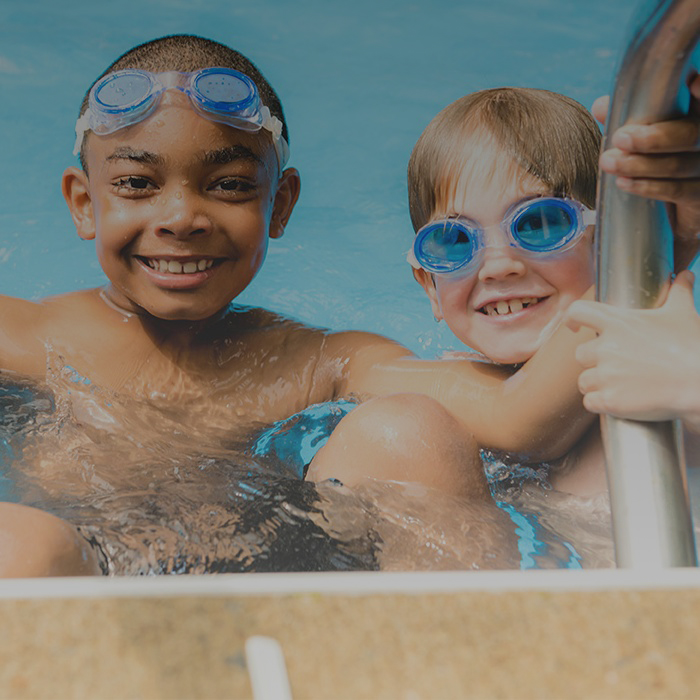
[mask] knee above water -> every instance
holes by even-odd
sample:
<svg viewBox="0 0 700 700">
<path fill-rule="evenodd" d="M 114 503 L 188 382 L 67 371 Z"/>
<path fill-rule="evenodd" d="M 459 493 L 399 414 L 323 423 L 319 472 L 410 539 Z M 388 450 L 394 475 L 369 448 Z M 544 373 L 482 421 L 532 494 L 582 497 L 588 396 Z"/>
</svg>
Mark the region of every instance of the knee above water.
<svg viewBox="0 0 700 700">
<path fill-rule="evenodd" d="M 417 446 L 433 450 L 436 445 L 444 446 L 456 442 L 472 444 L 471 437 L 463 426 L 439 403 L 428 396 L 406 393 L 372 399 L 355 409 L 346 419 L 352 417 L 356 427 L 366 439 L 386 443 L 395 443 L 395 446 L 405 449 Z"/>
</svg>

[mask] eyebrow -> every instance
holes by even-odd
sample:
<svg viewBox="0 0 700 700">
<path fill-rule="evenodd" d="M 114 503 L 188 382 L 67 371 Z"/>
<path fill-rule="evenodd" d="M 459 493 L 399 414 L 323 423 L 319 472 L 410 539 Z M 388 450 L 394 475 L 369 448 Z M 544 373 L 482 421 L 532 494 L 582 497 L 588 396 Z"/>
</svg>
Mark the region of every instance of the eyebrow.
<svg viewBox="0 0 700 700">
<path fill-rule="evenodd" d="M 250 161 L 264 165 L 263 158 L 250 149 L 240 144 L 206 152 L 202 160 L 205 165 L 223 165 L 240 160 Z M 128 146 L 122 146 L 117 148 L 105 159 L 110 162 L 121 160 L 126 160 L 148 165 L 162 165 L 165 161 L 164 157 L 158 154 L 144 150 L 132 148 Z"/>
<path fill-rule="evenodd" d="M 263 159 L 257 154 L 250 149 L 239 144 L 207 152 L 204 156 L 203 161 L 205 165 L 224 165 L 239 160 L 252 161 L 259 164 L 264 165 Z"/>
<path fill-rule="evenodd" d="M 108 161 L 127 160 L 149 165 L 162 165 L 164 161 L 163 157 L 157 154 L 143 150 L 137 150 L 127 146 L 123 146 L 115 149 L 106 159 Z"/>
</svg>

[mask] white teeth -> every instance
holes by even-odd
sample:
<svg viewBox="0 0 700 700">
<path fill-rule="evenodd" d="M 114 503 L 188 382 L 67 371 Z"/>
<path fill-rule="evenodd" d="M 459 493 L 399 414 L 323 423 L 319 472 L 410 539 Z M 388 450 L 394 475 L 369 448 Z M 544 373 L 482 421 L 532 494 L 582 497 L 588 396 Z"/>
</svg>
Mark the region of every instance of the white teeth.
<svg viewBox="0 0 700 700">
<path fill-rule="evenodd" d="M 537 297 L 526 297 L 528 298 L 514 299 L 508 301 L 504 300 L 488 304 L 483 307 L 483 311 L 489 316 L 496 316 L 505 315 L 511 313 L 516 313 L 537 302 Z"/>
<path fill-rule="evenodd" d="M 519 300 L 514 300 L 510 302 L 509 303 L 511 313 L 515 313 L 522 310 L 523 308 L 523 303 Z"/>
<path fill-rule="evenodd" d="M 199 271 L 203 271 L 212 267 L 214 263 L 214 259 L 204 259 L 197 261 L 190 261 L 183 263 L 173 260 L 156 259 L 152 258 L 146 258 L 145 260 L 150 267 L 155 270 L 162 273 L 179 274 L 191 274 Z"/>
</svg>

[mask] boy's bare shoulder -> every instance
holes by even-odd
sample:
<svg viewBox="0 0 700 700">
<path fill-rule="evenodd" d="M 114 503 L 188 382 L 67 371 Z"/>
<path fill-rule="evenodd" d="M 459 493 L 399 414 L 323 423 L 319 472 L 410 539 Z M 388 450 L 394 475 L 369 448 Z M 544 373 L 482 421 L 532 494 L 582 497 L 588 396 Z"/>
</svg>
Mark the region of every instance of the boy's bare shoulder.
<svg viewBox="0 0 700 700">
<path fill-rule="evenodd" d="M 28 376 L 43 377 L 45 373 L 47 353 L 50 347 L 60 351 L 66 346 L 78 345 L 81 341 L 98 339 L 105 324 L 104 304 L 99 297 L 99 289 L 67 293 L 34 301 L 0 295 L 0 368 Z"/>
<path fill-rule="evenodd" d="M 313 326 L 284 315 L 259 307 L 236 305 L 231 305 L 218 323 L 212 325 L 212 333 L 219 338 L 244 338 L 250 341 L 257 339 L 265 343 L 278 341 L 315 342 L 320 343 L 328 332 L 325 328 Z"/>
<path fill-rule="evenodd" d="M 231 310 L 226 318 L 231 338 L 236 334 L 245 339 L 249 352 L 257 347 L 260 356 L 271 353 L 285 357 L 288 362 L 299 367 L 313 367 L 314 383 L 317 389 L 330 393 L 316 400 L 327 400 L 342 394 L 347 390 L 347 377 L 367 366 L 387 363 L 402 357 L 413 357 L 411 351 L 395 341 L 375 333 L 364 331 L 332 331 L 323 327 L 312 326 L 291 318 L 260 308 L 238 307 Z"/>
</svg>

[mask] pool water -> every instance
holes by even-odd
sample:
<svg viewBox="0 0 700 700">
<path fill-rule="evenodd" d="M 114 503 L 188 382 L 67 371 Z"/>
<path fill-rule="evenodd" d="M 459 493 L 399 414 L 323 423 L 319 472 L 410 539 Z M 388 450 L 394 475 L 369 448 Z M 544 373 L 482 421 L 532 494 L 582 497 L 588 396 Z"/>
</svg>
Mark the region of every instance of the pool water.
<svg viewBox="0 0 700 700">
<path fill-rule="evenodd" d="M 366 329 L 390 335 L 425 357 L 456 346 L 447 328 L 433 323 L 426 297 L 413 280 L 404 256 L 413 236 L 407 211 L 405 173 L 409 152 L 422 130 L 439 109 L 468 91 L 502 85 L 541 87 L 563 92 L 587 106 L 610 89 L 618 49 L 636 1 L 574 0 L 496 0 L 490 3 L 451 0 L 326 2 L 316 0 L 231 3 L 220 0 L 125 0 L 117 5 L 82 1 L 57 5 L 44 0 L 0 5 L 0 140 L 5 166 L 0 173 L 0 189 L 5 205 L 0 210 L 0 292 L 33 299 L 103 283 L 104 278 L 95 259 L 93 244 L 78 239 L 59 190 L 62 170 L 73 163 L 74 122 L 82 96 L 92 81 L 119 53 L 156 36 L 183 31 L 201 34 L 239 49 L 260 66 L 282 97 L 290 129 L 291 162 L 302 174 L 302 195 L 284 237 L 271 243 L 265 267 L 240 301 L 275 309 L 315 325 Z"/>
<path fill-rule="evenodd" d="M 434 325 L 426 297 L 413 280 L 404 255 L 412 239 L 406 199 L 405 171 L 410 149 L 436 111 L 468 91 L 503 85 L 540 87 L 562 92 L 587 105 L 610 89 L 618 50 L 636 1 L 576 0 L 496 0 L 487 4 L 446 0 L 337 2 L 264 0 L 249 4 L 195 0 L 125 0 L 117 5 L 82 1 L 62 5 L 32 0 L 0 5 L 0 141 L 5 167 L 0 170 L 0 293 L 33 299 L 105 283 L 91 243 L 79 241 L 59 191 L 62 169 L 77 162 L 71 155 L 78 106 L 89 83 L 118 55 L 138 43 L 166 33 L 198 33 L 239 49 L 260 66 L 282 97 L 290 129 L 291 162 L 302 174 L 302 196 L 283 239 L 272 241 L 264 268 L 238 302 L 268 307 L 314 325 L 370 330 L 394 337 L 424 358 L 462 348 L 443 324 Z M 129 541 L 149 542 L 131 573 L 154 571 L 154 562 L 174 537 L 194 541 L 204 518 L 218 534 L 189 557 L 171 557 L 159 570 L 174 572 L 208 567 L 205 551 L 217 551 L 218 561 L 239 561 L 241 570 L 286 570 L 289 552 L 295 552 L 302 568 L 376 568 L 384 542 L 400 541 L 407 557 L 392 561 L 393 568 L 477 568 L 485 566 L 578 566 L 581 551 L 595 551 L 606 537 L 607 515 L 600 516 L 582 546 L 574 550 L 547 513 L 548 494 L 540 487 L 538 514 L 517 502 L 517 511 L 501 510 L 511 534 L 518 530 L 517 550 L 509 560 L 488 562 L 488 545 L 468 553 L 439 523 L 454 523 L 457 504 L 389 485 L 376 485 L 357 495 L 331 483 L 317 490 L 284 472 L 291 462 L 298 471 L 329 427 L 329 408 L 278 427 L 227 455 L 228 473 L 201 455 L 158 455 L 162 478 L 149 483 L 150 524 L 137 523 Z M 88 482 L 99 496 L 81 514 L 75 501 L 32 491 L 30 478 L 12 472 L 19 462 L 31 462 L 33 438 L 75 439 L 75 426 L 64 415 L 57 425 L 51 396 L 15 383 L 0 391 L 3 412 L 0 448 L 5 465 L 0 481 L 6 497 L 44 505 L 52 500 L 57 512 L 96 522 L 119 513 L 121 531 L 135 504 L 117 499 L 110 475 L 96 473 L 89 456 L 95 447 L 79 441 L 71 448 L 85 463 L 81 484 L 66 484 L 66 495 Z M 192 511 L 187 494 L 168 490 L 174 474 L 183 483 L 205 470 L 223 489 L 208 512 Z M 164 493 L 177 504 L 178 518 L 156 512 Z M 504 519 L 476 513 L 497 535 Z M 261 478 L 259 469 L 275 461 L 276 477 Z M 461 516 L 459 535 L 469 531 L 469 514 Z M 251 520 L 253 500 L 266 512 Z M 278 534 L 304 531 L 299 540 Z M 583 508 L 598 513 L 599 503 Z"/>
</svg>

